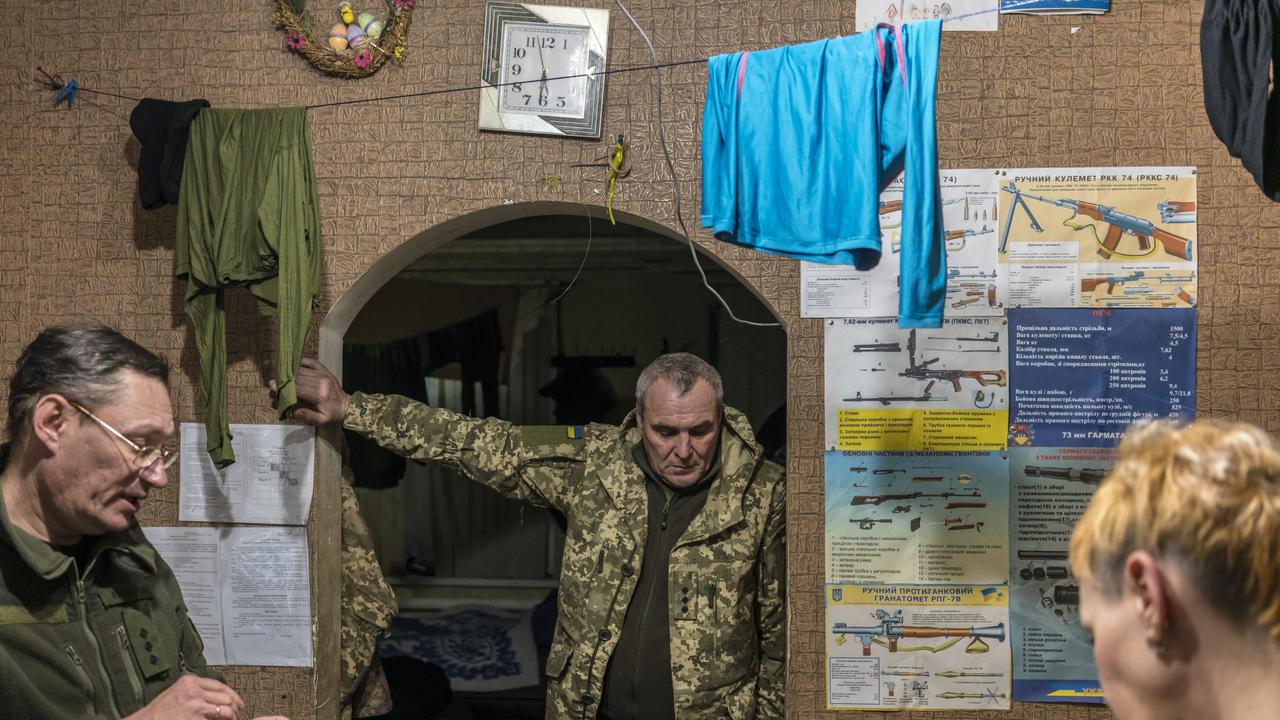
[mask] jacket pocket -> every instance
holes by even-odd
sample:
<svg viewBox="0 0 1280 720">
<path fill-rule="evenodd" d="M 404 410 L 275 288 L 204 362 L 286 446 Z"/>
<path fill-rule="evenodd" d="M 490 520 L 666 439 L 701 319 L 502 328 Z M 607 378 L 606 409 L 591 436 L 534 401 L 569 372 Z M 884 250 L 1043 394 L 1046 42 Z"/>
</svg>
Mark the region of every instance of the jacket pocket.
<svg viewBox="0 0 1280 720">
<path fill-rule="evenodd" d="M 125 608 L 122 612 L 123 626 L 127 634 L 126 641 L 121 644 L 128 648 L 133 660 L 144 678 L 152 680 L 167 674 L 172 666 L 169 658 L 176 655 L 177 647 L 172 646 L 163 638 L 151 617 L 131 608 Z"/>
</svg>

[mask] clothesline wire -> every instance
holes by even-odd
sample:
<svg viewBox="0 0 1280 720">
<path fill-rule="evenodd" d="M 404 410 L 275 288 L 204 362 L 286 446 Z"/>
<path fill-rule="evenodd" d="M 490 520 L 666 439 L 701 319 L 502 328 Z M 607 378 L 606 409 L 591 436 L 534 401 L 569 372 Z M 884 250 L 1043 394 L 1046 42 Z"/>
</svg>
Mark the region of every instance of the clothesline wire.
<svg viewBox="0 0 1280 720">
<path fill-rule="evenodd" d="M 543 81 L 540 77 L 537 81 L 514 81 L 502 83 L 460 86 L 415 92 L 312 104 L 303 106 L 307 109 L 316 109 L 349 105 L 380 102 L 464 92 L 472 92 L 491 87 L 495 88 Z M 707 57 L 667 62 L 599 70 L 586 73 L 571 74 L 545 78 L 549 82 L 602 75 L 607 75 L 701 64 L 707 61 Z M 1004 12 L 1035 4 L 1043 0 L 1023 0 L 1019 2 L 1002 3 L 993 8 L 980 10 L 942 19 L 943 23 L 954 22 L 991 13 Z M 143 98 L 80 86 L 78 92 L 107 96 L 139 103 Z"/>
<path fill-rule="evenodd" d="M 704 286 L 720 303 L 732 320 L 741 324 L 758 327 L 780 327 L 782 323 L 745 320 L 737 316 L 722 295 L 712 287 L 698 257 L 697 249 L 683 217 L 679 181 L 665 136 L 663 118 L 661 69 L 705 63 L 708 57 L 663 63 L 659 62 L 656 50 L 647 34 L 621 0 L 614 1 L 643 39 L 653 62 L 648 65 L 599 70 L 591 72 L 538 79 L 543 82 L 648 70 L 653 70 L 656 94 L 656 117 L 659 141 L 673 188 L 675 215 Z M 315 109 L 482 90 L 488 87 L 501 87 L 528 83 L 533 81 L 524 81 L 446 88 L 419 92 L 307 105 L 306 109 Z M 1034 4 L 1040 0 L 1022 0 L 1022 2 L 997 3 L 995 7 L 942 19 L 943 24 L 1007 9 L 1011 10 Z M 569 284 L 550 304 L 557 302 L 572 288 L 585 265 L 590 248 L 590 242 L 576 274 Z M 78 88 L 84 92 L 140 102 L 140 98 L 86 88 Z M 591 219 L 589 210 L 587 215 L 589 224 Z"/>
</svg>

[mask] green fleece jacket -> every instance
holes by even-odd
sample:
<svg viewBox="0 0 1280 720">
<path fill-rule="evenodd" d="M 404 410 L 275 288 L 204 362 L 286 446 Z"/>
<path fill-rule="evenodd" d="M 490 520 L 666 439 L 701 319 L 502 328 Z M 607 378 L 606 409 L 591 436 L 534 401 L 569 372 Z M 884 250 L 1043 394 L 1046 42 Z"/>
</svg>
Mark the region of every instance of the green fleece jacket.
<svg viewBox="0 0 1280 720">
<path fill-rule="evenodd" d="M 0 716 L 39 720 L 114 720 L 141 709 L 186 672 L 216 678 L 204 661 L 202 642 L 188 615 L 176 578 L 136 525 L 126 531 L 85 539 L 84 568 L 72 557 L 13 526 L 0 496 Z"/>
</svg>

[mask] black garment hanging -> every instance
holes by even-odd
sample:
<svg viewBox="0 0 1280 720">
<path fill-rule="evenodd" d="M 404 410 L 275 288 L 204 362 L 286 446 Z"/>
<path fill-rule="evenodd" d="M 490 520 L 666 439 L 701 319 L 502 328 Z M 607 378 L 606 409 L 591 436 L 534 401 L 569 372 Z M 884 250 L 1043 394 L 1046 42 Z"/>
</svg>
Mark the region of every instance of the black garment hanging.
<svg viewBox="0 0 1280 720">
<path fill-rule="evenodd" d="M 140 154 L 138 170 L 138 191 L 143 209 L 156 209 L 166 204 L 178 204 L 180 183 L 191 123 L 202 109 L 210 107 L 210 102 L 202 99 L 180 102 L 143 98 L 130 114 L 130 128 L 140 144 Z"/>
<path fill-rule="evenodd" d="M 1276 8 L 1272 0 L 1206 0 L 1200 31 L 1205 108 L 1212 128 L 1232 156 L 1240 159 L 1259 187 L 1270 199 L 1280 201 L 1280 96 L 1269 87 L 1272 70 L 1277 67 L 1276 42 Z"/>
</svg>

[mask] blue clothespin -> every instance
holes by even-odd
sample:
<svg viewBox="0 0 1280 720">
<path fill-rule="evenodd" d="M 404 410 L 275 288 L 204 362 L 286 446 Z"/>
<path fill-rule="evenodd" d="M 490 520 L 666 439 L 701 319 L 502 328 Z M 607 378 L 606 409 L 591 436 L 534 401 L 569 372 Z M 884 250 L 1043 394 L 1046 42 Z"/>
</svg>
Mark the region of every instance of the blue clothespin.
<svg viewBox="0 0 1280 720">
<path fill-rule="evenodd" d="M 37 67 L 38 71 L 46 77 L 45 84 L 47 89 L 55 91 L 54 104 L 56 106 L 65 100 L 69 109 L 73 107 L 78 90 L 78 81 L 74 79 L 64 83 L 60 75 L 47 73 L 42 67 Z"/>
<path fill-rule="evenodd" d="M 74 79 L 72 79 L 56 92 L 54 98 L 54 105 L 56 106 L 65 100 L 69 110 L 73 106 L 78 89 L 78 82 Z"/>
</svg>

